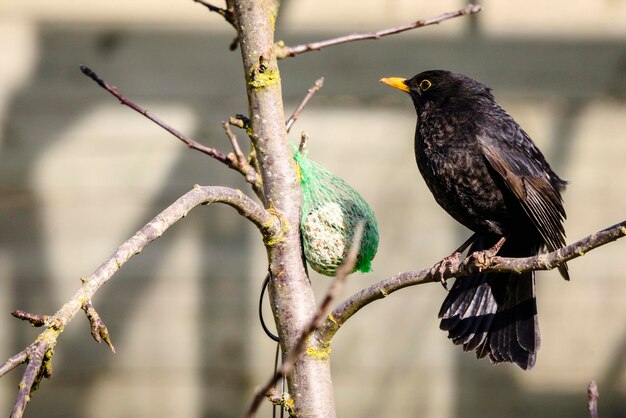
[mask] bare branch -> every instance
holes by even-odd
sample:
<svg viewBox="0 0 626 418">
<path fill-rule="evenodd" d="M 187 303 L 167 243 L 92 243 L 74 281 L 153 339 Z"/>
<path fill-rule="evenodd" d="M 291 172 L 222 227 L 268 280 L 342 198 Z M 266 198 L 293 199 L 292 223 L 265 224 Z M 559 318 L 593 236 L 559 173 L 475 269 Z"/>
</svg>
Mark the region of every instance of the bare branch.
<svg viewBox="0 0 626 418">
<path fill-rule="evenodd" d="M 284 361 L 267 383 L 263 387 L 258 390 L 246 415 L 247 418 L 251 418 L 255 416 L 263 398 L 267 396 L 275 396 L 273 388 L 281 377 L 287 376 L 306 349 L 309 338 L 313 332 L 321 326 L 324 318 L 329 309 L 332 302 L 339 294 L 349 274 L 353 271 L 356 264 L 359 250 L 363 233 L 363 223 L 361 222 L 356 227 L 352 242 L 345 259 L 338 268 L 335 276 L 322 302 L 313 317 L 303 330 L 296 344 L 293 348 L 286 356 Z"/>
<path fill-rule="evenodd" d="M 45 319 L 46 328 L 31 345 L 5 362 L 0 368 L 0 376 L 15 368 L 19 364 L 26 362 L 27 366 L 21 382 L 12 417 L 21 417 L 32 392 L 36 389 L 42 378 L 51 375 L 51 361 L 52 351 L 60 334 L 81 309 L 85 310 L 92 324 L 92 333 L 96 331 L 99 337 L 103 337 L 108 344 L 108 331 L 89 302 L 102 285 L 106 283 L 131 257 L 141 252 L 145 246 L 163 234 L 168 228 L 187 215 L 190 210 L 202 204 L 223 203 L 235 208 L 241 215 L 252 222 L 261 232 L 267 245 L 281 240 L 279 236 L 283 230 L 280 219 L 263 208 L 253 200 L 238 190 L 224 187 L 209 187 L 195 186 L 192 190 L 181 197 L 149 222 L 124 243 L 87 278 L 81 279 L 82 284 L 74 296 L 51 317 Z M 26 318 L 34 315 L 22 315 Z"/>
<path fill-rule="evenodd" d="M 121 104 L 129 107 L 144 116 L 158 125 L 187 145 L 190 148 L 201 152 L 213 158 L 244 175 L 248 181 L 249 175 L 248 165 L 242 167 L 236 159 L 231 159 L 226 155 L 216 149 L 203 145 L 195 140 L 183 134 L 159 118 L 151 112 L 126 97 L 115 87 L 111 85 L 88 67 L 81 65 L 80 68 L 83 73 L 119 100 Z"/>
<path fill-rule="evenodd" d="M 288 133 L 297 119 L 304 108 L 308 103 L 312 97 L 316 92 L 320 90 L 323 85 L 324 81 L 324 77 L 320 77 L 309 90 L 307 94 L 299 105 L 289 118 L 286 123 L 286 129 Z"/>
<path fill-rule="evenodd" d="M 514 272 L 519 273 L 532 270 L 549 270 L 557 267 L 568 261 L 582 256 L 594 249 L 614 241 L 626 235 L 626 221 L 622 222 L 590 235 L 574 243 L 553 252 L 532 257 L 520 258 L 508 258 L 496 256 L 486 257 L 484 252 L 474 253 L 464 259 L 451 264 L 444 274 L 444 278 L 461 277 L 480 272 Z M 329 344 L 334 335 L 346 321 L 363 307 L 396 291 L 406 287 L 439 281 L 440 273 L 437 268 L 440 262 L 433 268 L 426 268 L 418 271 L 404 272 L 380 281 L 358 292 L 339 305 L 316 332 L 317 339 L 323 344 Z"/>
<path fill-rule="evenodd" d="M 374 32 L 355 34 L 348 35 L 323 41 L 304 44 L 292 47 L 285 46 L 282 41 L 277 43 L 276 48 L 276 56 L 280 59 L 287 57 L 292 57 L 306 52 L 315 51 L 328 47 L 345 43 L 364 40 L 377 39 L 387 36 L 419 28 L 436 24 L 446 20 L 462 16 L 474 14 L 480 12 L 481 8 L 479 5 L 468 4 L 465 8 L 451 12 L 445 13 L 433 18 L 417 21 L 407 24 Z"/>
<path fill-rule="evenodd" d="M 590 418 L 598 418 L 598 407 L 597 402 L 599 395 L 598 388 L 596 382 L 592 380 L 588 386 L 588 409 Z"/>
</svg>

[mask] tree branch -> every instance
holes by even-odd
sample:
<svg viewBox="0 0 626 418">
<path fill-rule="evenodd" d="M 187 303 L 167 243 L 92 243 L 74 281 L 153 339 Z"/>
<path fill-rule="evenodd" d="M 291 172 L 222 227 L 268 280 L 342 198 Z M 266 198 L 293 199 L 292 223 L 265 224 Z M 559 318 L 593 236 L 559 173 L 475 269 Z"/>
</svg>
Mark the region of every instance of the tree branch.
<svg viewBox="0 0 626 418">
<path fill-rule="evenodd" d="M 407 24 L 374 32 L 355 34 L 348 35 L 323 41 L 315 42 L 291 47 L 287 46 L 281 41 L 276 44 L 276 54 L 279 59 L 295 56 L 306 52 L 315 51 L 328 47 L 345 43 L 364 40 L 376 39 L 427 26 L 434 25 L 446 20 L 462 16 L 474 14 L 480 12 L 482 6 L 469 4 L 465 8 L 450 12 L 428 19 L 420 20 Z"/>
<path fill-rule="evenodd" d="M 121 104 L 129 107 L 147 118 L 161 127 L 184 143 L 190 148 L 201 152 L 213 158 L 231 168 L 241 173 L 252 186 L 258 188 L 256 182 L 257 176 L 250 173 L 250 164 L 244 164 L 243 166 L 237 158 L 231 158 L 218 150 L 206 146 L 183 134 L 159 118 L 151 112 L 123 95 L 117 88 L 111 85 L 88 67 L 81 65 L 80 68 L 83 73 L 119 100 Z"/>
<path fill-rule="evenodd" d="M 486 272 L 514 272 L 519 273 L 532 270 L 550 270 L 568 261 L 582 256 L 594 249 L 614 241 L 626 235 L 626 221 L 617 224 L 590 235 L 574 243 L 552 252 L 532 257 L 520 258 L 509 258 L 496 256 L 486 257 L 484 251 L 471 254 L 465 259 L 452 264 L 444 274 L 444 278 L 460 277 L 470 275 L 481 271 Z M 433 268 L 426 268 L 418 271 L 404 272 L 380 281 L 358 292 L 339 305 L 326 319 L 322 327 L 317 330 L 315 335 L 321 348 L 328 346 L 336 332 L 348 319 L 362 308 L 375 301 L 403 288 L 433 282 L 439 282 L 440 277 L 437 268 L 441 263 L 437 263 Z"/>
<path fill-rule="evenodd" d="M 50 375 L 52 351 L 60 334 L 82 308 L 86 311 L 92 325 L 92 334 L 95 326 L 97 334 L 106 339 L 103 334 L 103 324 L 93 320 L 95 311 L 90 301 L 98 290 L 133 256 L 140 253 L 148 244 L 160 236 L 170 227 L 186 215 L 192 209 L 201 204 L 224 203 L 234 208 L 244 217 L 250 221 L 260 230 L 267 245 L 279 241 L 284 227 L 278 217 L 263 209 L 260 205 L 240 191 L 224 187 L 193 186 L 194 188 L 178 199 L 144 226 L 122 245 L 88 277 L 82 279 L 82 284 L 74 296 L 51 317 L 45 317 L 46 329 L 38 336 L 36 340 L 22 351 L 9 359 L 0 368 L 0 377 L 26 361 L 27 366 L 20 384 L 18 395 L 11 417 L 21 417 L 32 392 L 36 389 L 41 379 Z M 34 315 L 21 315 L 22 319 L 39 319 Z"/>
<path fill-rule="evenodd" d="M 320 90 L 323 85 L 324 81 L 324 77 L 320 77 L 309 90 L 307 94 L 299 105 L 289 118 L 286 123 L 286 129 L 288 133 L 302 111 L 307 104 L 315 93 Z"/>
</svg>

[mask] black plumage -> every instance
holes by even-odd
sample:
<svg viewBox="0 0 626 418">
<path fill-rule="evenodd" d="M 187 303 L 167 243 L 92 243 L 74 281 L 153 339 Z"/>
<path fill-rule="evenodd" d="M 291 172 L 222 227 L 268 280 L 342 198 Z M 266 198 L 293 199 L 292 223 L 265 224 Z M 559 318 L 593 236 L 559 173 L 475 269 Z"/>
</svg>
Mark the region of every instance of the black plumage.
<svg viewBox="0 0 626 418">
<path fill-rule="evenodd" d="M 509 257 L 524 257 L 536 255 L 545 248 L 551 251 L 564 245 L 563 222 L 565 218 L 561 195 L 566 183 L 556 175 L 529 136 L 495 100 L 489 88 L 468 76 L 441 70 L 431 70 L 419 74 L 410 79 L 388 78 L 380 80 L 410 94 L 416 109 L 418 118 L 415 136 L 415 153 L 418 167 L 428 187 L 437 201 L 450 215 L 475 233 L 469 252 L 489 249 L 503 236 L 506 240 L 497 254 Z M 512 362 L 524 369 L 533 368 L 540 343 L 533 272 L 523 274 L 483 273 L 457 279 L 440 309 L 441 329 L 446 330 L 450 339 L 467 351 L 475 350 L 479 358 L 487 356 L 494 362 Z M 565 279 L 569 279 L 567 265 L 558 268 Z"/>
</svg>

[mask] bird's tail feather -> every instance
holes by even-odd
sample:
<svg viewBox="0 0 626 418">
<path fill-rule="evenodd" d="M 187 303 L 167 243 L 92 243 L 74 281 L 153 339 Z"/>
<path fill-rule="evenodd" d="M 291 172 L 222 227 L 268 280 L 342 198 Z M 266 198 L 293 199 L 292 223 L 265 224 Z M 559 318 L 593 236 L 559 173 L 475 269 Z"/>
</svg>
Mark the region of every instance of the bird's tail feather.
<svg viewBox="0 0 626 418">
<path fill-rule="evenodd" d="M 443 303 L 439 315 L 441 319 L 440 329 L 448 331 L 448 336 L 456 345 L 462 345 L 465 351 L 475 351 L 478 358 L 488 356 L 494 363 L 511 362 L 524 369 L 529 369 L 534 366 L 540 342 L 535 291 L 534 271 L 520 274 L 510 273 L 482 273 L 457 279 Z M 503 256 L 516 257 L 536 255 L 540 245 L 535 246 L 529 250 L 527 241 L 525 248 L 516 248 L 516 239 L 508 239 L 498 254 Z M 490 248 L 498 237 L 479 237 L 469 249 L 469 253 Z"/>
</svg>

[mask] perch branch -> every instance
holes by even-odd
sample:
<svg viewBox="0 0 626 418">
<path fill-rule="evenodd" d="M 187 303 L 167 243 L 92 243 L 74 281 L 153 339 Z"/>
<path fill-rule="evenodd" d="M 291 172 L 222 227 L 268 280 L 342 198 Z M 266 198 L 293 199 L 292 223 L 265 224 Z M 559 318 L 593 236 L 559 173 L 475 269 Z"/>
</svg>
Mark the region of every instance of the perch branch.
<svg viewBox="0 0 626 418">
<path fill-rule="evenodd" d="M 286 123 L 286 129 L 288 133 L 302 111 L 307 104 L 315 93 L 320 90 L 323 85 L 324 81 L 324 77 L 320 77 L 309 90 L 307 94 L 302 101 L 289 118 Z"/>
<path fill-rule="evenodd" d="M 622 222 L 590 235 L 578 241 L 553 252 L 532 257 L 520 258 L 510 258 L 495 256 L 486 256 L 484 252 L 476 252 L 450 266 L 443 275 L 445 279 L 465 276 L 479 272 L 514 272 L 518 273 L 534 270 L 550 270 L 570 260 L 577 258 L 594 249 L 614 241 L 626 235 L 626 221 Z M 343 302 L 337 307 L 316 332 L 316 336 L 322 345 L 329 344 L 338 329 L 353 315 L 365 306 L 392 293 L 405 287 L 434 282 L 439 282 L 440 276 L 436 268 L 441 263 L 437 263 L 434 268 L 426 268 L 418 271 L 404 272 L 380 281 L 358 292 Z"/>
<path fill-rule="evenodd" d="M 123 95 L 117 88 L 111 85 L 88 67 L 81 65 L 80 68 L 83 73 L 119 100 L 121 104 L 126 106 L 136 111 L 161 127 L 184 143 L 190 148 L 201 152 L 211 157 L 233 169 L 241 173 L 248 180 L 249 165 L 240 165 L 237 159 L 232 159 L 218 150 L 206 146 L 183 134 L 159 118 L 151 112 Z"/>
<path fill-rule="evenodd" d="M 194 188 L 178 199 L 149 222 L 124 243 L 88 277 L 82 279 L 82 284 L 74 296 L 53 315 L 45 320 L 47 327 L 36 340 L 22 351 L 9 359 L 0 368 L 0 377 L 20 364 L 28 363 L 19 387 L 18 397 L 15 404 L 12 417 L 21 417 L 32 392 L 37 386 L 42 378 L 50 376 L 52 351 L 60 334 L 82 308 L 86 311 L 92 325 L 92 333 L 95 326 L 99 337 L 104 338 L 102 324 L 94 323 L 95 311 L 90 301 L 100 287 L 104 284 L 133 256 L 141 252 L 145 246 L 160 236 L 170 227 L 186 215 L 192 209 L 201 204 L 224 203 L 234 208 L 244 217 L 253 223 L 261 232 L 266 243 L 279 240 L 282 229 L 279 218 L 271 214 L 240 191 L 224 187 L 210 187 L 194 186 Z"/>
<path fill-rule="evenodd" d="M 287 46 L 282 42 L 278 42 L 276 46 L 276 56 L 280 59 L 287 57 L 292 57 L 306 52 L 315 51 L 328 47 L 345 43 L 364 40 L 376 39 L 427 26 L 437 24 L 446 20 L 462 16 L 474 14 L 480 12 L 482 6 L 470 4 L 461 9 L 451 12 L 445 13 L 433 18 L 423 20 L 419 20 L 403 25 L 374 32 L 354 34 L 344 36 L 323 41 L 315 42 L 291 47 Z"/>
<path fill-rule="evenodd" d="M 254 417 L 264 397 L 275 395 L 273 388 L 280 379 L 288 375 L 295 364 L 306 350 L 309 338 L 313 332 L 321 326 L 324 318 L 329 309 L 332 302 L 339 294 L 349 274 L 354 270 L 363 233 L 363 224 L 361 223 L 356 227 L 353 239 L 345 259 L 338 268 L 335 276 L 322 302 L 312 318 L 304 328 L 296 344 L 293 348 L 286 356 L 284 361 L 265 385 L 258 390 L 254 398 L 246 415 L 247 418 Z"/>
</svg>

